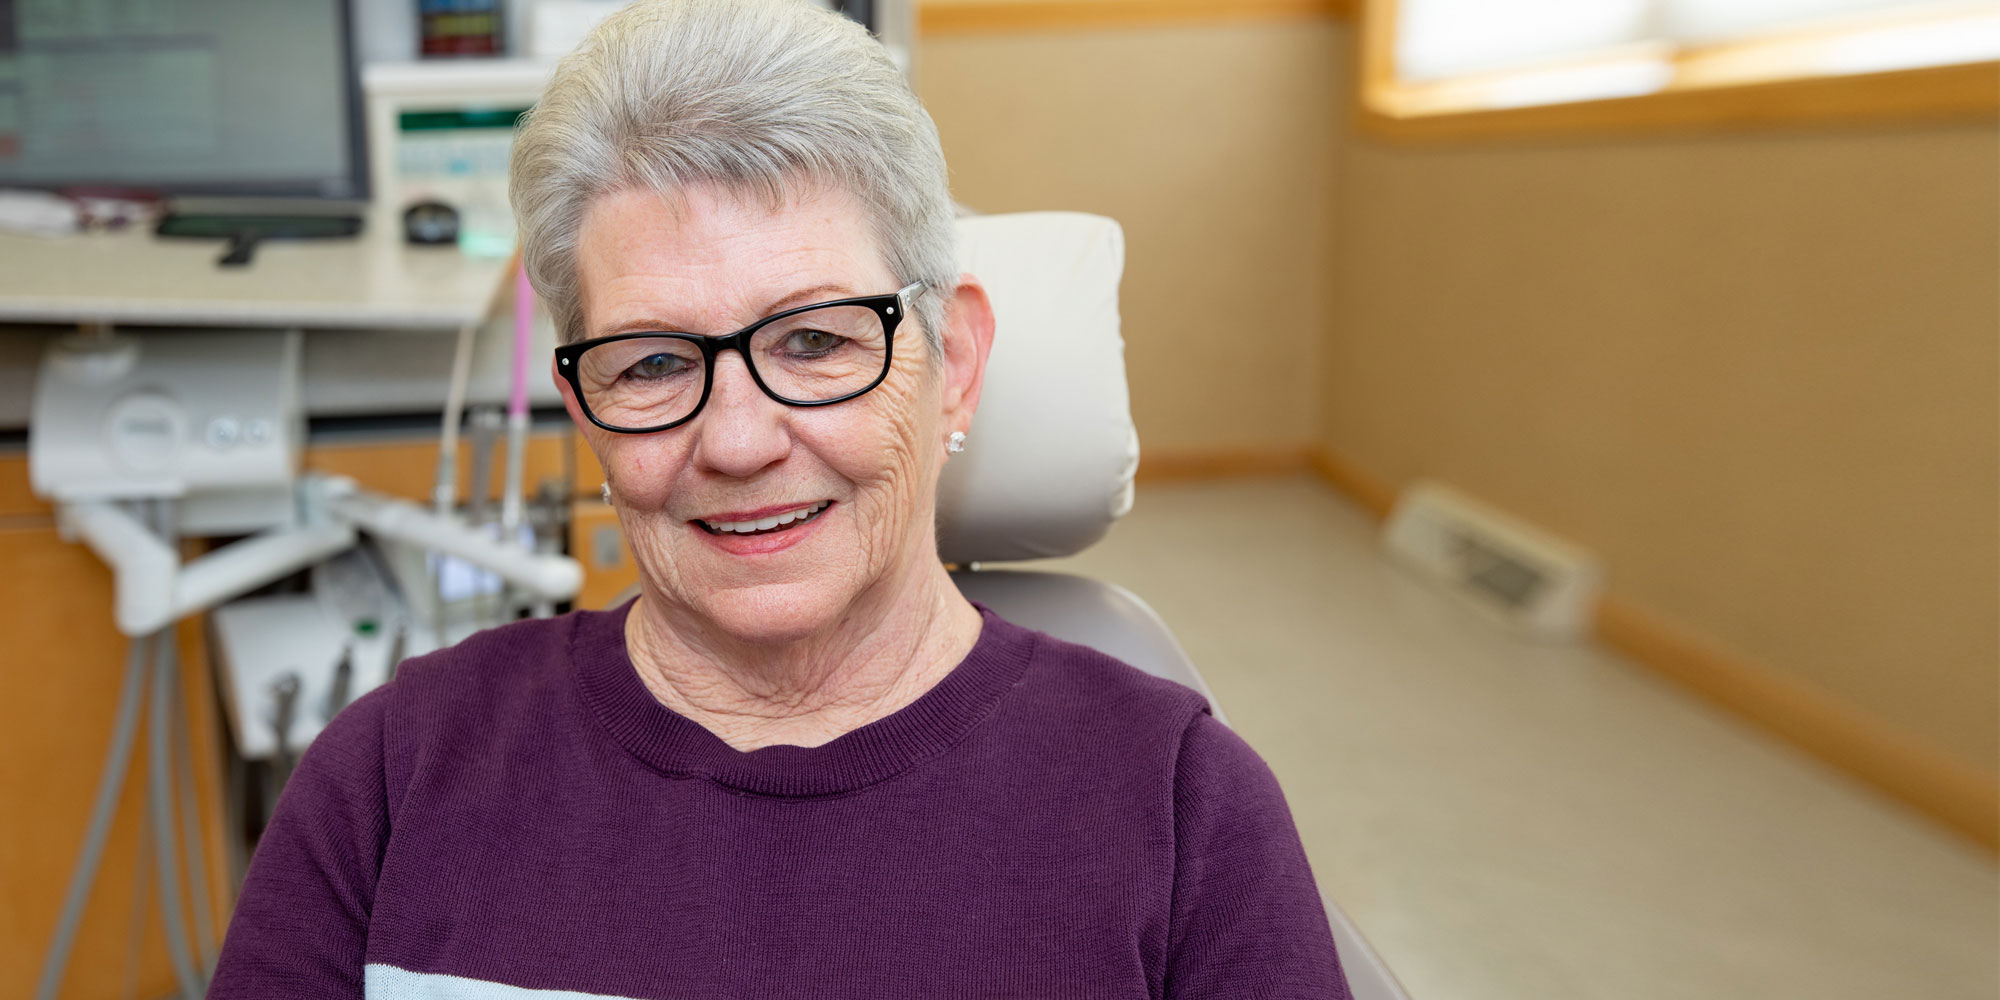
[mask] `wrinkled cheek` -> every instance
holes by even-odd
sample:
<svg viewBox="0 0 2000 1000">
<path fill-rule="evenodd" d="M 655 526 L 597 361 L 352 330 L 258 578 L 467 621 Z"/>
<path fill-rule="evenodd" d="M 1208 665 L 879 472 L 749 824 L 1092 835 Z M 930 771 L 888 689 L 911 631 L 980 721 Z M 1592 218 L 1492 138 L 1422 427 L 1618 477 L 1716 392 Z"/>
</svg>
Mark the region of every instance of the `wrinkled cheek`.
<svg viewBox="0 0 2000 1000">
<path fill-rule="evenodd" d="M 884 438 L 874 455 L 877 474 L 863 487 L 870 495 L 868 523 L 861 526 L 863 557 L 855 568 L 865 583 L 877 577 L 921 534 L 929 503 L 922 493 L 932 477 L 920 458 L 922 450 L 921 421 L 914 419 L 911 402 L 899 401 L 885 416 Z"/>
<path fill-rule="evenodd" d="M 644 507 L 658 507 L 665 501 L 665 483 L 655 482 L 661 472 L 669 467 L 669 456 L 662 454 L 660 446 L 647 438 L 611 441 L 598 451 L 598 457 L 607 481 L 629 502 Z"/>
<path fill-rule="evenodd" d="M 669 523 L 662 517 L 634 512 L 626 508 L 619 508 L 619 520 L 640 575 L 665 592 L 678 595 L 685 592 L 684 581 L 680 578 L 674 553 L 679 525 Z"/>
<path fill-rule="evenodd" d="M 609 443 L 598 453 L 606 481 L 616 493 L 620 502 L 620 518 L 628 537 L 638 537 L 642 521 L 651 524 L 651 533 L 658 535 L 679 526 L 667 522 L 656 513 L 668 505 L 674 486 L 673 473 L 684 459 L 685 443 L 667 436 L 674 432 L 628 438 Z"/>
</svg>

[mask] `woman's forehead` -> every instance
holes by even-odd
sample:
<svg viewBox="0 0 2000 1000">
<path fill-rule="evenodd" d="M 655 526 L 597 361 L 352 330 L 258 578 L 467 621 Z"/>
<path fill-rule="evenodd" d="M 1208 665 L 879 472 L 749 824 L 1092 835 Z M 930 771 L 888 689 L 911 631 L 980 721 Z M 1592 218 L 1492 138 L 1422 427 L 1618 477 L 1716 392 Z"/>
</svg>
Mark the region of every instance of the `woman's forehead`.
<svg viewBox="0 0 2000 1000">
<path fill-rule="evenodd" d="M 691 329 L 690 324 L 734 328 L 778 309 L 828 298 L 885 293 L 893 282 L 858 200 L 838 189 L 813 189 L 774 207 L 765 200 L 699 187 L 670 200 L 646 190 L 626 190 L 605 195 L 593 203 L 579 232 L 577 275 L 587 337 L 635 329 Z"/>
</svg>

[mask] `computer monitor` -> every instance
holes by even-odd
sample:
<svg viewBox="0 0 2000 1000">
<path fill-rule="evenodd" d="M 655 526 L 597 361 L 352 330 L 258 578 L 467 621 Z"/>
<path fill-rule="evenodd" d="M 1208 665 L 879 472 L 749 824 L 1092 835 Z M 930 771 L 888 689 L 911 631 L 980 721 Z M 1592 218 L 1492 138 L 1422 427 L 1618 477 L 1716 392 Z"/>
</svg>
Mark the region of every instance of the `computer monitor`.
<svg viewBox="0 0 2000 1000">
<path fill-rule="evenodd" d="M 305 197 L 358 201 L 368 193 L 358 72 L 351 54 L 349 0 L 0 0 L 0 186 L 128 189 L 170 195 Z"/>
</svg>

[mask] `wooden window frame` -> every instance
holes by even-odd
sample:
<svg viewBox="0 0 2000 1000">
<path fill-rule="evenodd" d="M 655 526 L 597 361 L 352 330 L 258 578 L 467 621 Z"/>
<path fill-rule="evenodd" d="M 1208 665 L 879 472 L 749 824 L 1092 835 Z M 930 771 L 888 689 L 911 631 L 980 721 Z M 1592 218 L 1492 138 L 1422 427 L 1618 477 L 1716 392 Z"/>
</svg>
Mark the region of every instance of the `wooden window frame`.
<svg viewBox="0 0 2000 1000">
<path fill-rule="evenodd" d="M 1359 0 L 916 0 L 917 31 L 920 37 L 1129 28 L 1179 24 L 1332 19 L 1351 20 L 1358 16 Z"/>
<path fill-rule="evenodd" d="M 1570 136 L 1936 119 L 1995 119 L 2000 116 L 2000 62 L 1985 62 L 1834 76 L 1801 74 L 1820 50 L 1891 22 L 1816 31 L 1798 31 L 1714 45 L 1685 47 L 1671 52 L 1674 77 L 1663 89 L 1643 95 L 1516 107 L 1493 107 L 1481 98 L 1522 73 L 1487 73 L 1414 83 L 1397 80 L 1394 70 L 1396 0 L 1363 0 L 1360 21 L 1360 73 L 1357 115 L 1362 130 L 1378 137 L 1412 140 L 1446 140 Z M 1631 55 L 1627 49 L 1577 59 L 1562 66 L 1583 67 Z"/>
</svg>

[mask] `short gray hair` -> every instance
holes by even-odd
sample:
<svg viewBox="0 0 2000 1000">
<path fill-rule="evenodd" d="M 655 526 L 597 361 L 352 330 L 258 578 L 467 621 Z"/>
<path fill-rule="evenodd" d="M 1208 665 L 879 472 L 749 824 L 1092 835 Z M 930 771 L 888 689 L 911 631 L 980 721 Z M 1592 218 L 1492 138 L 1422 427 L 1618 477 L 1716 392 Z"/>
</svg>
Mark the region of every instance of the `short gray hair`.
<svg viewBox="0 0 2000 1000">
<path fill-rule="evenodd" d="M 926 283 L 913 308 L 936 359 L 944 304 L 956 284 L 954 212 L 937 128 L 882 45 L 858 23 L 806 0 L 640 0 L 611 15 L 559 64 L 541 100 L 523 119 L 513 143 L 509 186 L 526 270 L 565 343 L 584 338 L 576 256 L 579 228 L 598 197 L 626 189 L 652 189 L 670 198 L 693 185 L 714 184 L 762 198 L 775 210 L 812 185 L 829 185 L 855 195 L 870 217 L 876 241 L 898 281 Z"/>
</svg>

